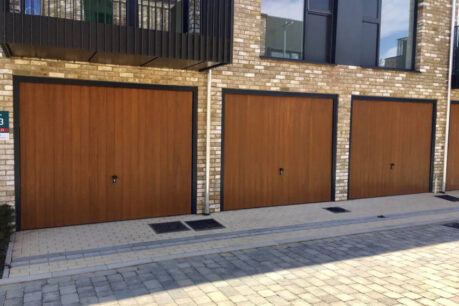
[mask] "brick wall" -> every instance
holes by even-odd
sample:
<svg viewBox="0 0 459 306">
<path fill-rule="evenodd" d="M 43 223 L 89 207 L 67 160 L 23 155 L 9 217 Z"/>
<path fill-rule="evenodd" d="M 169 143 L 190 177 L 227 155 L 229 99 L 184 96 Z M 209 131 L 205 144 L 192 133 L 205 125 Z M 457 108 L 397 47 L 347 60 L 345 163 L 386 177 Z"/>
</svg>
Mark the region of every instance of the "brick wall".
<svg viewBox="0 0 459 306">
<path fill-rule="evenodd" d="M 339 95 L 336 194 L 337 200 L 344 200 L 347 196 L 351 95 L 358 95 L 434 99 L 438 101 L 434 173 L 440 189 L 443 167 L 444 141 L 446 118 L 448 60 L 451 1 L 445 0 L 419 0 L 416 55 L 416 72 L 394 71 L 337 65 L 325 65 L 260 59 L 260 14 L 261 0 L 235 0 L 234 53 L 234 64 L 215 69 L 212 83 L 211 184 L 211 211 L 219 211 L 220 199 L 221 135 L 222 105 L 222 88 L 230 88 L 298 92 L 333 94 Z M 193 86 L 197 86 L 199 90 L 198 97 L 198 211 L 202 210 L 204 202 L 205 131 L 206 91 L 207 74 L 189 71 L 95 64 L 76 62 L 22 58 L 6 58 L 2 56 L 0 60 L 0 109 L 12 111 L 13 94 L 12 75 L 26 75 L 95 80 Z M 0 202 L 14 203 L 14 162 L 13 139 L 9 143 L 0 143 Z"/>
<path fill-rule="evenodd" d="M 345 200 L 347 196 L 351 95 L 358 95 L 434 99 L 438 101 L 434 176 L 438 178 L 439 189 L 443 170 L 444 141 L 446 117 L 448 61 L 451 12 L 451 1 L 419 0 L 416 54 L 416 72 L 394 71 L 362 68 L 353 66 L 324 65 L 260 59 L 260 14 L 261 0 L 235 0 L 235 17 L 233 65 L 219 68 L 214 72 L 213 88 L 233 88 L 297 92 L 339 94 L 336 199 Z M 214 151 L 212 163 L 217 170 L 219 165 L 218 145 L 220 141 L 219 127 L 216 123 L 214 127 Z M 214 90 L 214 116 L 221 116 L 221 90 Z M 218 193 L 219 179 L 214 179 L 212 188 Z"/>
</svg>

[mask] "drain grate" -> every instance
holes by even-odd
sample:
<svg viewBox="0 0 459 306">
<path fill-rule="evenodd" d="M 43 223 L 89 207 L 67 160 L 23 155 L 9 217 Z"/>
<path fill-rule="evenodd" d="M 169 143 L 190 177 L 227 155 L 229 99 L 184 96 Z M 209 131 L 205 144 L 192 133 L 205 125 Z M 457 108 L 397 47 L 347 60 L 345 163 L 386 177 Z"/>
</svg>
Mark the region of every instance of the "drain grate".
<svg viewBox="0 0 459 306">
<path fill-rule="evenodd" d="M 193 230 L 198 231 L 202 231 L 209 230 L 226 228 L 221 224 L 213 219 L 204 219 L 206 220 L 188 221 L 186 222 L 188 226 L 190 226 Z"/>
<path fill-rule="evenodd" d="M 459 202 L 459 198 L 449 195 L 442 195 L 438 196 L 435 197 L 446 200 L 452 202 Z"/>
<path fill-rule="evenodd" d="M 175 232 L 187 231 L 191 230 L 182 223 L 178 221 L 174 222 L 158 223 L 148 225 L 158 234 L 170 233 Z"/>
<path fill-rule="evenodd" d="M 384 215 L 380 215 L 378 216 L 377 217 L 377 218 L 381 218 L 382 219 L 387 217 Z"/>
<path fill-rule="evenodd" d="M 453 223 L 443 224 L 444 226 L 452 228 L 459 229 L 459 222 L 457 222 Z"/>
<path fill-rule="evenodd" d="M 328 208 L 324 208 L 324 209 L 329 211 L 333 213 L 347 213 L 351 211 L 345 209 L 341 207 L 326 207 Z"/>
</svg>

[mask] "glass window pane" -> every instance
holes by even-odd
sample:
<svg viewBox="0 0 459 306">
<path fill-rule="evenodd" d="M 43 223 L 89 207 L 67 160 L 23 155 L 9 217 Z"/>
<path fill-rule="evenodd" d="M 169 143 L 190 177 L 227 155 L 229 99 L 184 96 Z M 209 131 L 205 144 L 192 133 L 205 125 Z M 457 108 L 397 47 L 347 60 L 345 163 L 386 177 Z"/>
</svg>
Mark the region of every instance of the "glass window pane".
<svg viewBox="0 0 459 306">
<path fill-rule="evenodd" d="M 111 24 L 113 19 L 113 4 L 112 0 L 96 0 L 98 1 L 90 0 L 84 0 L 84 12 L 85 20 L 87 21 L 103 23 Z"/>
<path fill-rule="evenodd" d="M 330 6 L 330 0 L 309 0 L 309 10 L 315 10 L 328 11 L 331 9 Z"/>
<path fill-rule="evenodd" d="M 319 62 L 329 62 L 330 58 L 330 43 L 329 34 L 331 31 L 331 16 L 327 16 L 316 14 L 309 14 L 306 20 L 306 33 L 305 56 L 306 60 L 310 61 Z"/>
<path fill-rule="evenodd" d="M 413 64 L 414 32 L 414 16 L 415 0 L 382 0 L 380 40 L 379 65 L 380 67 L 404 69 L 411 69 Z"/>
<path fill-rule="evenodd" d="M 41 0 L 26 0 L 25 3 L 25 14 L 36 15 L 40 15 L 41 13 Z"/>
<path fill-rule="evenodd" d="M 304 6 L 304 0 L 262 0 L 261 45 L 261 54 L 266 56 L 293 59 L 303 59 L 303 28 Z"/>
</svg>

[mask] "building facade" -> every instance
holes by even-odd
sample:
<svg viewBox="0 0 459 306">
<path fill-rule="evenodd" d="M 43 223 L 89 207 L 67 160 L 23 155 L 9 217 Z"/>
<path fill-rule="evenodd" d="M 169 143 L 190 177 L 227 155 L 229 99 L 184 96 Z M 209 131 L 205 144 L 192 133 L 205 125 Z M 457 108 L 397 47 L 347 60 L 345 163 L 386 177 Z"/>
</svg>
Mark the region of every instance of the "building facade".
<svg viewBox="0 0 459 306">
<path fill-rule="evenodd" d="M 231 6 L 228 11 L 209 0 L 197 3 L 174 1 L 176 13 L 163 13 L 162 1 L 153 9 L 139 5 L 130 13 L 130 2 L 109 1 L 109 17 L 104 13 L 84 22 L 109 25 L 98 31 L 117 31 L 112 25 L 128 26 L 131 21 L 144 31 L 156 31 L 155 38 L 148 41 L 155 54 L 141 43 L 149 34 L 126 33 L 126 41 L 119 32 L 109 32 L 112 41 L 93 48 L 81 45 L 77 53 L 66 43 L 27 40 L 27 32 L 53 31 L 47 19 L 48 28 L 33 18 L 41 16 L 82 21 L 86 11 L 82 8 L 66 8 L 52 17 L 43 2 L 38 9 L 34 1 L 13 1 L 8 14 L 3 13 L 2 53 L 0 60 L 0 107 L 9 112 L 10 136 L 0 142 L 0 201 L 19 207 L 18 229 L 28 229 L 187 213 L 203 213 L 205 205 L 206 177 L 206 107 L 211 102 L 209 201 L 211 213 L 223 210 L 437 191 L 442 187 L 447 119 L 450 34 L 452 2 L 448 0 L 381 0 L 295 1 L 245 0 L 225 1 Z M 123 185 L 125 176 L 133 179 L 123 191 L 110 191 L 111 185 Z M 120 52 L 119 44 L 135 44 L 133 52 Z M 162 32 L 173 32 L 179 35 L 165 41 Z M 167 108 L 156 102 L 144 107 L 141 101 L 158 101 L 171 106 Z M 221 13 L 215 20 L 206 17 L 219 8 Z M 22 21 L 29 9 L 30 23 Z M 177 22 L 184 14 L 189 16 L 186 22 Z M 149 122 L 161 122 L 165 125 L 149 126 Z M 158 24 L 169 24 L 159 33 Z M 74 106 L 58 106 L 71 100 Z M 149 209 L 150 197 L 158 197 Z M 118 170 L 109 169 L 111 164 L 118 165 Z M 156 151 L 156 145 L 167 149 Z M 217 37 L 207 41 L 204 36 Z"/>
</svg>

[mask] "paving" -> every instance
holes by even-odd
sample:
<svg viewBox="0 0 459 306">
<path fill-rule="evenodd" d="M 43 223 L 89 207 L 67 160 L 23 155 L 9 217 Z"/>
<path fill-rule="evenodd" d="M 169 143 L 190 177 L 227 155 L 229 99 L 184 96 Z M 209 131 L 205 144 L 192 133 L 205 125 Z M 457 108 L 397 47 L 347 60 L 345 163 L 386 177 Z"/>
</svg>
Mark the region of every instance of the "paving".
<svg viewBox="0 0 459 306">
<path fill-rule="evenodd" d="M 190 230 L 176 233 L 156 234 L 148 224 L 162 222 L 199 220 L 209 218 L 198 215 L 193 215 L 106 223 L 17 232 L 14 238 L 10 263 L 11 267 L 0 284 L 4 284 L 6 279 L 13 282 L 99 271 L 132 265 L 227 251 L 316 239 L 417 225 L 459 220 L 459 202 L 451 202 L 437 198 L 430 194 L 411 195 L 340 202 L 321 203 L 232 211 L 217 213 L 210 216 L 225 226 L 225 228 L 207 231 L 196 231 Z M 348 213 L 335 214 L 323 209 L 331 206 L 338 206 L 348 209 Z M 450 195 L 459 196 L 459 191 Z"/>
<path fill-rule="evenodd" d="M 459 303 L 459 229 L 438 225 L 426 225 L 406 228 L 266 247 L 198 256 L 79 275 L 28 282 L 0 287 L 0 305 L 217 305 L 455 305 Z"/>
</svg>

